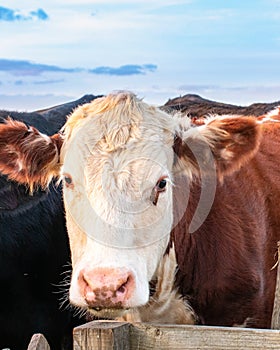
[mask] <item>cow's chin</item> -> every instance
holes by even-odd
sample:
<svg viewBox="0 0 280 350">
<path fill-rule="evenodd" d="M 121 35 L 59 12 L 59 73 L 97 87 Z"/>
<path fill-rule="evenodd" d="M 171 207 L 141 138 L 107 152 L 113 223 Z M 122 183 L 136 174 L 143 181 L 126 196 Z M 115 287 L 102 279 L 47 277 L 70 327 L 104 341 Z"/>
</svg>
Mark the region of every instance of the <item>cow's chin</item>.
<svg viewBox="0 0 280 350">
<path fill-rule="evenodd" d="M 88 311 L 92 317 L 100 319 L 104 319 L 113 320 L 123 317 L 128 311 L 130 309 L 116 308 L 104 308 L 100 309 L 92 308 L 88 308 Z"/>
</svg>

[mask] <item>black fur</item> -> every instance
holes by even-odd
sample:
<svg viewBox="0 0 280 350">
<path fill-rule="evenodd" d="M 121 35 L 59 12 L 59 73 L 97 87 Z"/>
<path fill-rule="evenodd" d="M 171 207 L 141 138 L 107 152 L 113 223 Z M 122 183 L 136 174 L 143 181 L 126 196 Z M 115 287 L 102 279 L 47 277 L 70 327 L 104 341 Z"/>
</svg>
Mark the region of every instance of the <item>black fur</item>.
<svg viewBox="0 0 280 350">
<path fill-rule="evenodd" d="M 9 180 L 0 175 L 0 315 L 0 349 L 7 348 L 14 350 L 26 350 L 33 333 L 43 333 L 47 339 L 52 350 L 71 349 L 72 328 L 83 321 L 73 315 L 73 311 L 60 309 L 61 288 L 57 285 L 64 279 L 66 270 L 70 270 L 70 252 L 65 224 L 63 204 L 61 196 L 61 189 L 52 184 L 47 191 L 38 190 L 30 196 L 28 189 Z M 43 132 L 49 135 L 56 133 L 63 125 L 67 117 L 76 106 L 92 100 L 96 97 L 88 95 L 76 101 L 46 110 L 30 113 L 24 113 L 0 111 L 0 117 L 2 121 L 8 116 L 34 126 Z"/>
</svg>

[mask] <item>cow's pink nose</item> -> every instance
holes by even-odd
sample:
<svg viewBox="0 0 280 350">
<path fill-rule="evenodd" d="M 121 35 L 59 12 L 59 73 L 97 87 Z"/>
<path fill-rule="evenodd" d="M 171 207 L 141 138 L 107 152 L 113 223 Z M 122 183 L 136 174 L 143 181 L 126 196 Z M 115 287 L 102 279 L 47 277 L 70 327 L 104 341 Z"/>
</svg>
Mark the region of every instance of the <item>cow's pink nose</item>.
<svg viewBox="0 0 280 350">
<path fill-rule="evenodd" d="M 130 297 L 135 287 L 134 277 L 133 277 L 132 273 L 124 269 L 98 268 L 89 270 L 85 269 L 81 270 L 78 279 L 79 288 L 81 294 L 90 308 L 122 308 L 127 307 L 127 301 Z"/>
</svg>

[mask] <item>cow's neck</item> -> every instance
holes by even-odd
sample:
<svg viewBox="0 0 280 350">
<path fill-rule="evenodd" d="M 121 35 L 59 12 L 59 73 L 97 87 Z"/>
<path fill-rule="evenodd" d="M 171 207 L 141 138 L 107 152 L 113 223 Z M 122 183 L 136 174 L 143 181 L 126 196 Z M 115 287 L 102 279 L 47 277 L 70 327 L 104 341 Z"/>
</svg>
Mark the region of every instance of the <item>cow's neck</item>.
<svg viewBox="0 0 280 350">
<path fill-rule="evenodd" d="M 152 285 L 153 290 L 148 303 L 144 306 L 131 310 L 120 319 L 131 322 L 154 322 L 178 324 L 194 324 L 196 320 L 195 314 L 187 301 L 183 299 L 175 286 L 175 278 L 177 267 L 176 255 L 174 246 L 171 246 L 168 252 L 163 257 L 161 260 L 156 273 L 156 279 L 152 281 L 153 287 Z"/>
</svg>

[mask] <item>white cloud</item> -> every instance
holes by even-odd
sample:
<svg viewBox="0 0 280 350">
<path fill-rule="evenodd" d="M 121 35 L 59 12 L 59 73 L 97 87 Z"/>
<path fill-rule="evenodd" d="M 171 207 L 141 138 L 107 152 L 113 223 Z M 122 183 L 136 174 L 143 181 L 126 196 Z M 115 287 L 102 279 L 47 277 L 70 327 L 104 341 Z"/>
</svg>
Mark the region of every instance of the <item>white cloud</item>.
<svg viewBox="0 0 280 350">
<path fill-rule="evenodd" d="M 132 2 L 127 0 L 119 1 L 76 1 L 40 1 L 40 5 L 49 15 L 49 21 L 44 23 L 34 23 L 27 25 L 12 24 L 0 27 L 1 52 L 5 52 L 6 56 L 10 58 L 19 58 L 43 62 L 47 64 L 73 66 L 85 66 L 90 67 L 100 65 L 122 65 L 128 62 L 143 63 L 135 60 L 144 56 L 145 61 L 155 62 L 157 58 L 162 62 L 170 55 L 169 48 L 178 56 L 177 50 L 182 49 L 181 55 L 186 53 L 188 42 L 184 42 L 185 48 L 182 47 L 182 40 L 186 40 L 186 36 L 190 30 L 191 23 L 197 22 L 196 26 L 209 21 L 229 17 L 229 12 L 224 10 L 203 13 L 199 12 L 194 16 L 186 11 L 171 14 L 167 11 L 158 16 L 156 11 L 149 12 L 151 8 L 171 6 L 180 4 L 185 6 L 188 1 L 172 0 L 164 2 L 158 0 L 154 1 L 142 0 Z M 20 6 L 35 6 L 38 1 L 14 1 Z M 97 5 L 100 9 L 95 16 L 91 15 Z M 114 11 L 104 5 L 115 4 Z M 204 31 L 202 26 L 200 32 Z"/>
<path fill-rule="evenodd" d="M 12 26 L 7 24 L 0 27 L 1 52 L 5 52 L 5 56 L 11 58 L 19 57 L 23 59 L 38 61 L 50 64 L 72 66 L 85 66 L 89 68 L 99 65 L 122 65 L 131 62 L 141 64 L 138 57 L 143 57 L 147 63 L 160 54 L 160 46 L 165 45 L 162 41 L 163 36 L 168 33 L 176 35 L 176 29 L 184 21 L 178 17 L 168 16 L 159 18 L 156 14 L 148 15 L 141 12 L 126 10 L 121 10 L 117 13 L 111 12 L 103 12 L 95 16 L 91 16 L 89 11 L 75 11 L 75 9 L 68 8 L 64 10 L 59 9 L 49 10 L 50 18 L 48 22 L 39 25 L 35 23 L 23 26 L 16 23 Z"/>
</svg>

